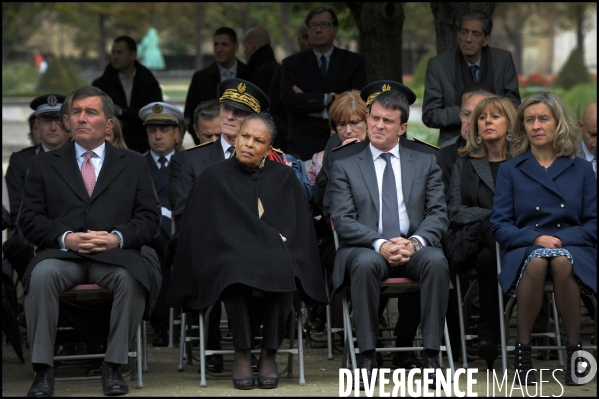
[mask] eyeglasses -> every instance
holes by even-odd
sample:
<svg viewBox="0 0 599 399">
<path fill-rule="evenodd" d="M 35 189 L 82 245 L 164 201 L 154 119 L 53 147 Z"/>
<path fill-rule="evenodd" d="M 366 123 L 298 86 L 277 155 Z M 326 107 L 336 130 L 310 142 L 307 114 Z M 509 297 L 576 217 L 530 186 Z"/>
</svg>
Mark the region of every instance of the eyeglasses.
<svg viewBox="0 0 599 399">
<path fill-rule="evenodd" d="M 319 23 L 312 23 L 308 24 L 308 28 L 311 30 L 314 30 L 318 28 L 319 27 L 322 29 L 326 29 L 333 26 L 335 24 L 328 22 L 321 22 Z"/>
<path fill-rule="evenodd" d="M 364 119 L 360 120 L 353 120 L 348 123 L 344 122 L 334 122 L 334 125 L 339 129 L 344 129 L 348 126 L 351 126 L 352 128 L 356 128 L 360 123 L 364 121 Z"/>
<path fill-rule="evenodd" d="M 237 118 L 244 118 L 250 114 L 250 113 L 244 110 L 242 110 L 238 108 L 232 107 L 226 104 L 221 104 L 221 109 L 223 109 L 224 110 L 226 114 L 232 112 L 234 117 Z"/>
<path fill-rule="evenodd" d="M 471 111 L 466 110 L 462 110 L 459 114 L 461 120 L 466 121 L 470 120 L 472 113 Z"/>
</svg>

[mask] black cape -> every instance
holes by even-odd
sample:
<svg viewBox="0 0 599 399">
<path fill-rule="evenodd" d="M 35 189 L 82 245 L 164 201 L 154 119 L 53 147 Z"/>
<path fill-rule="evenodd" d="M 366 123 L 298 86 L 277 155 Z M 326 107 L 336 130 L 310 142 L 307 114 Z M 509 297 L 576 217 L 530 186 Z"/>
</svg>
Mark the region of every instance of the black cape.
<svg viewBox="0 0 599 399">
<path fill-rule="evenodd" d="M 222 291 L 231 284 L 240 283 L 266 292 L 289 292 L 299 290 L 306 301 L 327 302 L 314 228 L 308 206 L 297 178 L 293 170 L 287 166 L 266 160 L 263 167 L 251 170 L 242 165 L 235 157 L 206 167 L 197 179 L 183 214 L 178 245 L 167 296 L 167 304 L 192 309 L 203 309 L 217 301 Z M 258 218 L 258 197 L 261 201 L 264 209 L 262 217 Z"/>
</svg>

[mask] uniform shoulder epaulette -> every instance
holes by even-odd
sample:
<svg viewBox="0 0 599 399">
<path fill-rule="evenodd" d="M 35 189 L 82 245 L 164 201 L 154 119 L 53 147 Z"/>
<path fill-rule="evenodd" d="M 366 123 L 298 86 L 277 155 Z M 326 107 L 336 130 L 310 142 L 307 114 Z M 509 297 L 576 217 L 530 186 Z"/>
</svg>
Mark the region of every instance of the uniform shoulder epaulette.
<svg viewBox="0 0 599 399">
<path fill-rule="evenodd" d="M 198 148 L 211 145 L 217 142 L 215 141 L 207 141 L 209 142 L 202 143 L 191 147 L 186 149 L 186 151 L 187 151 Z"/>
<path fill-rule="evenodd" d="M 34 149 L 39 146 L 38 145 L 35 145 L 31 146 L 24 148 L 21 149 L 13 152 L 15 154 L 30 150 Z"/>
<path fill-rule="evenodd" d="M 337 147 L 331 150 L 331 152 L 334 152 L 340 149 L 354 144 L 359 142 L 359 140 L 355 139 L 357 140 L 352 141 Z"/>
<path fill-rule="evenodd" d="M 274 151 L 280 154 L 284 155 L 284 153 L 281 149 L 275 148 L 273 146 L 272 151 Z"/>
<path fill-rule="evenodd" d="M 438 150 L 440 148 L 437 146 L 424 141 L 417 138 L 414 138 L 413 141 L 423 144 L 424 144 L 430 147 Z"/>
</svg>

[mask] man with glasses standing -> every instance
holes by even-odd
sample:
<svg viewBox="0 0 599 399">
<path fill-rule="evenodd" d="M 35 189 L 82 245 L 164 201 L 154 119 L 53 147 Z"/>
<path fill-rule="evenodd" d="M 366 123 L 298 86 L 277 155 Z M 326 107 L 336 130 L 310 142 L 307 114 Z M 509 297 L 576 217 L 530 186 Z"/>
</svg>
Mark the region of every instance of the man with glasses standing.
<svg viewBox="0 0 599 399">
<path fill-rule="evenodd" d="M 353 89 L 361 90 L 367 83 L 364 58 L 360 55 L 334 46 L 334 40 L 338 32 L 338 19 L 333 9 L 325 7 L 317 7 L 310 11 L 305 20 L 312 49 L 289 57 L 283 60 L 283 68 L 281 86 L 281 98 L 290 112 L 289 116 L 288 147 L 287 152 L 304 160 L 310 159 L 312 155 L 323 150 L 330 136 L 328 109 L 338 94 Z"/>
</svg>

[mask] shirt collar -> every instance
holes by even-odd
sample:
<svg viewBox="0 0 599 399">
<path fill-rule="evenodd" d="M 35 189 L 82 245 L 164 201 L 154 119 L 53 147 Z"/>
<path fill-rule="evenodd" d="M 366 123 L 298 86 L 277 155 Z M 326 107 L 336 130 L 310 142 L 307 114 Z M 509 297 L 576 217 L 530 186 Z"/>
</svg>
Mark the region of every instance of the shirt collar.
<svg viewBox="0 0 599 399">
<path fill-rule="evenodd" d="M 376 148 L 370 142 L 369 146 L 372 154 L 373 160 L 376 160 L 384 152 Z M 396 146 L 389 151 L 388 152 L 392 154 L 399 159 L 400 158 L 399 151 L 399 139 L 398 142 Z"/>
<path fill-rule="evenodd" d="M 237 71 L 238 63 L 236 58 L 234 64 L 231 68 L 227 69 L 223 67 L 219 64 L 217 62 L 217 66 L 219 70 L 219 74 L 222 75 L 226 71 L 232 71 L 234 74 L 234 76 L 237 76 Z"/>
<path fill-rule="evenodd" d="M 105 156 L 105 143 L 104 141 L 101 145 L 91 150 L 95 153 L 95 155 L 99 157 L 103 160 Z M 88 150 L 84 148 L 77 143 L 75 141 L 75 147 L 77 159 L 79 159 L 84 153 L 88 151 Z"/>
<path fill-rule="evenodd" d="M 45 152 L 51 151 L 42 143 L 40 143 L 40 144 L 44 153 Z"/>
<path fill-rule="evenodd" d="M 224 155 L 231 145 L 225 140 L 224 135 L 221 135 L 220 139 L 220 143 L 222 147 L 223 151 L 223 153 Z"/>
<path fill-rule="evenodd" d="M 318 52 L 314 49 L 312 49 L 317 59 L 317 61 L 320 61 L 322 55 L 324 55 L 327 60 L 327 62 L 329 61 L 332 53 L 335 47 L 333 46 L 330 50 L 325 53 L 320 53 Z"/>
<path fill-rule="evenodd" d="M 482 56 L 474 63 L 473 64 L 468 62 L 464 57 L 464 59 L 466 62 L 468 66 L 469 67 L 473 65 L 475 65 L 479 67 L 480 68 L 481 64 L 480 66 L 481 62 Z"/>
<path fill-rule="evenodd" d="M 136 74 L 136 70 L 135 68 L 130 78 L 128 80 L 126 77 L 123 73 L 119 71 L 118 74 L 120 80 L 123 81 L 131 82 L 133 81 Z"/>
<path fill-rule="evenodd" d="M 154 150 L 150 150 L 150 154 L 156 163 L 157 163 L 158 165 L 160 156 L 159 156 L 152 151 Z M 172 152 L 164 156 L 169 163 L 172 156 L 175 152 L 175 150 L 172 151 Z"/>
</svg>

